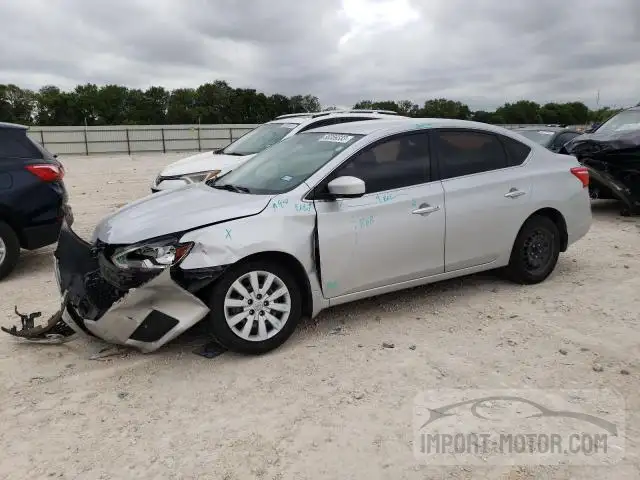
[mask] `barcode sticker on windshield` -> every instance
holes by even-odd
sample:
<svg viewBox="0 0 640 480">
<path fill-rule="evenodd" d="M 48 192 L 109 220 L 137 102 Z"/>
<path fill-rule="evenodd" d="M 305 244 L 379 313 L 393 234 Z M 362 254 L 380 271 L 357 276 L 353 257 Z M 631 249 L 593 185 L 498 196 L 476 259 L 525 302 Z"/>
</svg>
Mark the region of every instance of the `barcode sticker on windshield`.
<svg viewBox="0 0 640 480">
<path fill-rule="evenodd" d="M 280 124 L 281 129 L 282 128 L 291 129 L 295 128 L 298 124 L 292 123 L 284 123 Z"/>
<path fill-rule="evenodd" d="M 320 138 L 319 141 L 325 142 L 344 143 L 348 143 L 351 139 L 355 138 L 354 137 L 350 135 L 334 134 L 326 134 Z"/>
<path fill-rule="evenodd" d="M 538 131 L 539 134 L 548 135 L 554 135 L 554 132 L 544 131 Z"/>
</svg>

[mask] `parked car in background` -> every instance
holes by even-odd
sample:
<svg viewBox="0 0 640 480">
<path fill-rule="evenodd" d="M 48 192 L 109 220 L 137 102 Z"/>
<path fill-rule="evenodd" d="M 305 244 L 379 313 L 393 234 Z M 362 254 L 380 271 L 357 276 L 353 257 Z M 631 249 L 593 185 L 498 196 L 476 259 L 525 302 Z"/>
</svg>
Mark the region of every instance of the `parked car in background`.
<svg viewBox="0 0 640 480">
<path fill-rule="evenodd" d="M 223 175 L 266 148 L 284 139 L 305 131 L 315 128 L 349 122 L 402 117 L 392 111 L 378 110 L 353 110 L 347 110 L 304 113 L 283 115 L 252 130 L 222 149 L 197 154 L 175 162 L 164 168 L 154 181 L 151 189 L 154 193 L 163 190 L 180 187 L 190 183 L 196 183 Z"/>
<path fill-rule="evenodd" d="M 126 206 L 99 222 L 89 244 L 64 227 L 55 253 L 59 285 L 63 300 L 62 324 L 114 343 L 132 346 L 149 353 L 204 319 L 214 337 L 227 349 L 256 355 L 277 348 L 290 336 L 303 316 L 313 317 L 327 307 L 432 282 L 498 268 L 516 283 L 533 284 L 544 281 L 554 270 L 560 253 L 586 234 L 591 224 L 587 171 L 574 157 L 553 153 L 536 143 L 501 127 L 460 120 L 436 119 L 402 119 L 346 123 L 308 130 L 264 150 L 223 177 L 148 196 Z M 18 336 L 29 336 L 31 331 L 6 330 Z"/>
<path fill-rule="evenodd" d="M 0 279 L 5 278 L 15 267 L 19 258 L 21 248 L 31 250 L 43 247 L 55 243 L 64 219 L 69 223 L 73 221 L 71 210 L 67 203 L 68 196 L 63 182 L 64 170 L 62 165 L 55 157 L 27 136 L 27 127 L 20 125 L 0 122 Z"/>
<path fill-rule="evenodd" d="M 512 130 L 540 144 L 554 152 L 559 152 L 562 147 L 566 143 L 577 136 L 581 135 L 581 132 L 560 126 L 531 126 L 527 127 L 519 127 Z"/>
<path fill-rule="evenodd" d="M 584 165 L 588 168 L 591 176 L 590 193 L 593 199 L 617 199 L 621 205 L 620 214 L 625 215 L 640 215 L 640 107 L 633 107 L 624 110 L 614 115 L 595 129 L 586 134 L 576 137 L 564 145 L 562 152 L 574 155 Z"/>
</svg>

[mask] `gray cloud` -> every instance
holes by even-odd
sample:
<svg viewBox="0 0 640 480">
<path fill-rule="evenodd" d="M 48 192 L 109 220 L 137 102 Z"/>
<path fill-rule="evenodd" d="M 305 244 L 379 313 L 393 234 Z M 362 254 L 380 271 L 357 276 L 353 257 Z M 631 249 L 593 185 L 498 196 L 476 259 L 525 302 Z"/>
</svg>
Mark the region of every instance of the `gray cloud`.
<svg viewBox="0 0 640 480">
<path fill-rule="evenodd" d="M 640 3 L 636 0 L 523 0 L 515 3 L 502 0 L 372 0 L 353 19 L 344 14 L 342 0 L 303 1 L 295 0 L 111 0 L 107 2 L 24 0 L 3 3 L 0 21 L 4 42 L 0 55 L 0 83 L 10 82 L 35 89 L 49 82 L 69 89 L 79 83 L 117 83 L 140 88 L 157 84 L 176 89 L 222 78 L 237 87 L 254 88 L 270 93 L 317 95 L 323 104 L 351 104 L 360 99 L 409 99 L 419 102 L 438 96 L 468 102 L 472 108 L 490 108 L 526 97 L 540 102 L 581 100 L 593 107 L 598 89 L 604 104 L 627 105 L 640 101 Z M 372 14 L 395 1 L 395 5 L 376 17 Z M 339 40 L 353 29 L 353 34 L 345 44 Z M 401 12 L 407 11 L 407 24 L 402 23 Z"/>
</svg>

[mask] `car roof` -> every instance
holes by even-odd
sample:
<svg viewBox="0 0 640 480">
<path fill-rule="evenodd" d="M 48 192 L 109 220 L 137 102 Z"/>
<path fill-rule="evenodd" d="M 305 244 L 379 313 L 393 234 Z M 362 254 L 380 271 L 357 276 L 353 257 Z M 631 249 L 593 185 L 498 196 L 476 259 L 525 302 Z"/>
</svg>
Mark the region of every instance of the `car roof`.
<svg viewBox="0 0 640 480">
<path fill-rule="evenodd" d="M 1 122 L 0 123 L 0 128 L 15 129 L 27 130 L 29 128 L 26 126 L 22 125 L 13 123 Z"/>
<path fill-rule="evenodd" d="M 406 126 L 405 132 L 418 128 L 474 128 L 497 133 L 504 134 L 511 131 L 503 127 L 480 122 L 464 120 L 437 118 L 426 118 L 396 117 L 392 119 L 386 119 L 373 122 L 368 121 L 356 122 L 351 122 L 312 129 L 309 132 L 341 133 L 359 135 L 367 135 L 384 130 L 395 131 L 399 130 L 402 131 L 402 127 Z"/>
<path fill-rule="evenodd" d="M 299 124 L 322 120 L 329 118 L 377 118 L 383 119 L 390 118 L 396 119 L 401 118 L 408 118 L 392 112 L 387 114 L 386 111 L 352 110 L 348 111 L 337 111 L 315 112 L 304 113 L 283 115 L 266 123 L 294 123 Z"/>
</svg>

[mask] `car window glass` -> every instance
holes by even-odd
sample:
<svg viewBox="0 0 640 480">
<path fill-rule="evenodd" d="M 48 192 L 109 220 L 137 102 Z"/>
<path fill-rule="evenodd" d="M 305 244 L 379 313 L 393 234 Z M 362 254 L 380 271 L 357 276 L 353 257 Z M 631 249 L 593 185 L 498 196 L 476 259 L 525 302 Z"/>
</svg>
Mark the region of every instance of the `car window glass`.
<svg viewBox="0 0 640 480">
<path fill-rule="evenodd" d="M 562 147 L 563 146 L 568 142 L 575 137 L 579 135 L 579 133 L 573 132 L 567 132 L 560 135 L 559 136 L 556 142 L 556 146 L 558 147 Z"/>
<path fill-rule="evenodd" d="M 366 193 L 372 193 L 404 187 L 429 182 L 430 176 L 429 138 L 427 133 L 418 133 L 395 137 L 368 147 L 357 153 L 342 165 L 331 175 L 331 179 L 341 176 L 353 176 L 359 178 L 365 182 Z"/>
<path fill-rule="evenodd" d="M 341 152 L 360 139 L 362 135 L 335 133 L 308 132 L 294 135 L 261 152 L 228 173 L 209 183 L 210 186 L 222 188 L 226 185 L 239 187 L 251 194 L 279 194 L 292 190 L 306 180 L 320 168 Z"/>
<path fill-rule="evenodd" d="M 378 119 L 377 117 L 342 117 L 336 119 L 336 124 L 352 122 L 362 121 Z"/>
<path fill-rule="evenodd" d="M 504 168 L 508 165 L 504 148 L 496 135 L 485 133 L 464 130 L 456 131 L 435 131 L 436 143 L 440 168 L 441 179 L 456 177 Z"/>
<path fill-rule="evenodd" d="M 0 157 L 13 158 L 41 158 L 41 156 L 22 129 L 0 129 Z"/>
<path fill-rule="evenodd" d="M 266 123 L 252 130 L 224 148 L 221 153 L 232 155 L 248 155 L 255 154 L 280 141 L 299 124 L 293 121 L 285 123 Z"/>
<path fill-rule="evenodd" d="M 514 166 L 521 165 L 526 159 L 531 151 L 530 147 L 518 141 L 506 136 L 500 135 L 499 137 L 503 144 L 507 153 L 508 159 L 508 166 Z"/>
<path fill-rule="evenodd" d="M 335 118 L 331 118 L 329 119 L 325 119 L 313 122 L 306 126 L 301 129 L 298 133 L 301 133 L 312 129 L 325 127 L 328 126 L 338 123 Z"/>
</svg>

